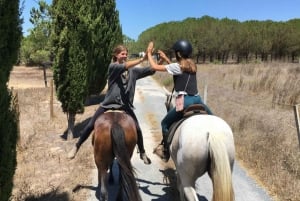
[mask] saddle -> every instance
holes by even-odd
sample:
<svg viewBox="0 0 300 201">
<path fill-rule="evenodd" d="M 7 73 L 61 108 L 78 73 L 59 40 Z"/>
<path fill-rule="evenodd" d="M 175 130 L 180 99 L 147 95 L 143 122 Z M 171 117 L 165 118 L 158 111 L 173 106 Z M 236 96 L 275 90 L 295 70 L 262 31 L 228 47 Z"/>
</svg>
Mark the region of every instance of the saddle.
<svg viewBox="0 0 300 201">
<path fill-rule="evenodd" d="M 171 143 L 174 136 L 176 130 L 181 124 L 184 121 L 188 118 L 195 115 L 206 115 L 209 113 L 206 110 L 204 105 L 202 104 L 193 104 L 183 110 L 183 118 L 178 121 L 174 122 L 171 126 L 168 133 L 166 134 L 168 135 L 167 144 L 168 148 Z"/>
</svg>

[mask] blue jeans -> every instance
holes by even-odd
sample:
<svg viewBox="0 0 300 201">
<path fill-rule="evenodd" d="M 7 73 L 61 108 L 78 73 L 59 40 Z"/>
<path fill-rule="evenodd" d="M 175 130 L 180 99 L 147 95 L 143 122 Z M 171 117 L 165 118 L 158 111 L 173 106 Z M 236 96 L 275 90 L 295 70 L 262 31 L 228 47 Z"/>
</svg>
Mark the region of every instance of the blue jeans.
<svg viewBox="0 0 300 201">
<path fill-rule="evenodd" d="M 163 135 L 167 135 L 168 131 L 170 127 L 174 122 L 179 120 L 183 117 L 183 113 L 182 111 L 178 112 L 177 113 L 175 108 L 172 108 L 163 119 L 161 122 L 162 131 Z M 193 104 L 204 104 L 200 96 L 199 95 L 195 96 L 191 96 L 185 95 L 184 98 L 184 109 Z M 209 114 L 211 115 L 212 113 L 209 108 L 205 105 L 205 108 L 208 113 Z"/>
</svg>

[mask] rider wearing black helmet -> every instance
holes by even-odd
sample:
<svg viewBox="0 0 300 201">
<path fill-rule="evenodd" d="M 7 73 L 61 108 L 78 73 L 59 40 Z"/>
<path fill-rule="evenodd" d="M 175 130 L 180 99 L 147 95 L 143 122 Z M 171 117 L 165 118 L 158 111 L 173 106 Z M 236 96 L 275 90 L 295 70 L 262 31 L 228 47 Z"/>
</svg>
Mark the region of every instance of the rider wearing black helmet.
<svg viewBox="0 0 300 201">
<path fill-rule="evenodd" d="M 163 51 L 159 50 L 158 51 L 159 56 L 162 61 L 155 63 L 152 55 L 154 48 L 153 42 L 150 42 L 147 49 L 148 58 L 150 65 L 154 70 L 159 71 L 165 71 L 172 75 L 173 75 L 174 90 L 176 97 L 176 107 L 168 111 L 167 115 L 163 119 L 161 122 L 164 149 L 163 154 L 161 157 L 166 163 L 170 158 L 169 149 L 167 144 L 168 132 L 171 125 L 176 121 L 180 120 L 183 116 L 183 110 L 190 105 L 195 104 L 203 104 L 201 97 L 199 95 L 197 87 L 197 66 L 191 58 L 192 54 L 192 46 L 189 41 L 185 40 L 179 40 L 173 45 L 172 49 L 174 50 L 177 62 L 171 64 L 171 60 L 167 57 Z M 209 108 L 205 106 L 208 114 L 212 114 Z M 163 61 L 168 64 L 159 65 Z"/>
<path fill-rule="evenodd" d="M 192 53 L 192 47 L 190 43 L 188 41 L 184 40 L 179 40 L 173 45 L 172 49 L 175 51 L 176 57 L 176 58 L 178 61 L 177 57 L 178 53 L 182 56 L 180 57 L 186 58 L 190 58 Z"/>
</svg>

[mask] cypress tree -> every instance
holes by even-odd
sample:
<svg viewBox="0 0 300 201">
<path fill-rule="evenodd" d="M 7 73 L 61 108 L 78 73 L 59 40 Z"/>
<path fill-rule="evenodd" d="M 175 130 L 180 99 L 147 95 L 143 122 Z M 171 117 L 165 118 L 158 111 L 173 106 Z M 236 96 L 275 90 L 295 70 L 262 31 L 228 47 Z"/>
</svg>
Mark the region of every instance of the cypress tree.
<svg viewBox="0 0 300 201">
<path fill-rule="evenodd" d="M 100 0 L 96 1 L 92 0 L 87 1 L 85 0 L 80 0 L 84 6 L 80 15 L 89 26 L 89 32 L 91 35 L 91 55 L 92 63 L 89 67 L 88 72 L 88 83 L 89 87 L 88 94 L 96 94 L 102 91 L 105 86 L 106 82 L 108 65 L 111 61 L 112 56 L 111 54 L 113 49 L 116 44 L 122 43 L 123 39 L 122 34 L 119 18 L 119 13 L 116 9 L 116 5 L 115 0 Z"/>
<path fill-rule="evenodd" d="M 0 20 L 0 70 L 0 137 L 0 201 L 4 201 L 8 200 L 11 194 L 13 185 L 13 176 L 15 172 L 16 164 L 16 148 L 18 133 L 18 114 L 12 103 L 12 94 L 7 88 L 7 83 L 9 79 L 9 74 L 17 60 L 19 47 L 20 47 L 21 31 L 21 23 L 19 11 L 19 0 L 0 0 L 0 11 L 1 15 Z"/>
<path fill-rule="evenodd" d="M 73 2 L 61 0 L 54 0 L 52 5 L 53 11 L 53 35 L 52 35 L 55 58 L 53 68 L 55 85 L 58 98 L 62 104 L 63 111 L 67 114 L 68 120 L 68 134 L 73 133 L 75 118 L 75 114 L 84 112 L 84 103 L 89 94 L 102 91 L 106 83 L 106 76 L 107 68 L 111 59 L 111 53 L 114 45 L 122 40 L 122 35 L 118 17 L 118 13 L 115 9 L 115 1 L 110 0 L 104 1 L 84 0 L 80 0 Z"/>
<path fill-rule="evenodd" d="M 62 104 L 63 112 L 67 113 L 68 121 L 68 131 L 73 132 L 76 113 L 82 113 L 84 109 L 84 101 L 87 94 L 87 90 L 85 90 L 87 86 L 87 68 L 88 64 L 86 46 L 88 37 L 85 33 L 86 27 L 78 15 L 78 9 L 79 5 L 78 1 L 63 1 L 59 0 L 53 2 L 54 25 L 53 36 L 53 44 L 55 57 L 53 66 L 54 80 L 58 98 Z"/>
</svg>

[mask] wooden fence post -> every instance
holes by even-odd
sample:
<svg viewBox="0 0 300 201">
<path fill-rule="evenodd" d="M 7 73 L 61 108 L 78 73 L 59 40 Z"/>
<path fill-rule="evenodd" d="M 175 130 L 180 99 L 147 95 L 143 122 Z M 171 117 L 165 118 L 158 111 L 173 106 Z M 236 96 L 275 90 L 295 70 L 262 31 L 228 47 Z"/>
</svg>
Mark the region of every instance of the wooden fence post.
<svg viewBox="0 0 300 201">
<path fill-rule="evenodd" d="M 296 105 L 294 105 L 294 111 L 296 124 L 298 137 L 299 145 L 300 148 L 300 125 L 299 121 L 300 123 L 299 115 L 299 111 L 298 107 L 300 104 Z"/>
<path fill-rule="evenodd" d="M 13 93 L 13 107 L 16 113 L 17 121 L 17 126 L 18 138 L 18 142 L 20 139 L 20 108 L 19 101 L 18 92 L 13 90 L 13 86 L 11 89 L 11 90 Z"/>
<path fill-rule="evenodd" d="M 206 104 L 207 104 L 207 85 L 205 82 L 204 90 L 203 103 Z"/>
<path fill-rule="evenodd" d="M 48 67 L 49 69 L 52 65 L 52 61 L 45 61 L 47 62 L 42 62 L 41 65 L 43 68 L 43 73 L 44 77 L 45 87 L 47 87 L 47 72 L 46 72 Z"/>
<path fill-rule="evenodd" d="M 203 89 L 203 95 L 202 99 L 204 104 L 207 104 L 207 94 L 208 96 L 207 92 L 208 86 L 206 77 L 203 81 L 204 88 Z"/>
<path fill-rule="evenodd" d="M 44 79 L 45 87 L 47 87 L 47 79 L 46 66 L 44 65 L 42 65 L 43 69 L 43 73 Z"/>
<path fill-rule="evenodd" d="M 54 115 L 53 108 L 53 79 L 51 79 L 50 86 L 50 107 L 49 105 L 50 111 L 50 119 L 53 119 Z"/>
</svg>

